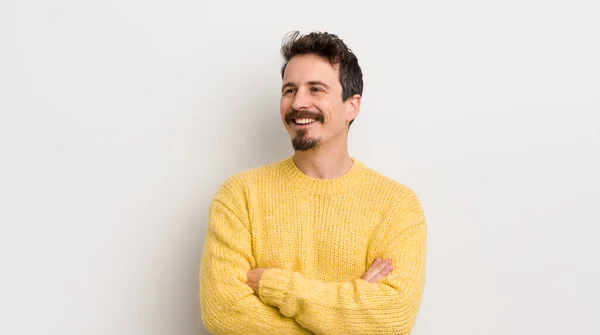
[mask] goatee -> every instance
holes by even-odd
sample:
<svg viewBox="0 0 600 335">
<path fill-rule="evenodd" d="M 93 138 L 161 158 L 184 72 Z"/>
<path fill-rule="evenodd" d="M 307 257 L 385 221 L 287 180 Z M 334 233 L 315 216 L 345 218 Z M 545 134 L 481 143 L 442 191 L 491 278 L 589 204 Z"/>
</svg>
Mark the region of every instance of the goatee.
<svg viewBox="0 0 600 335">
<path fill-rule="evenodd" d="M 292 145 L 295 151 L 307 151 L 312 149 L 316 150 L 319 146 L 320 142 L 320 138 L 311 138 L 307 136 L 307 130 L 303 129 L 298 130 L 296 136 L 292 140 Z"/>
<path fill-rule="evenodd" d="M 295 151 L 306 151 L 319 148 L 320 143 L 320 138 L 311 138 L 307 136 L 308 131 L 305 129 L 300 129 L 296 131 L 296 136 L 292 138 L 292 145 Z M 317 122 L 323 123 L 325 118 L 323 113 L 319 111 L 313 111 L 305 109 L 297 110 L 292 108 L 285 117 L 285 123 L 289 125 L 295 123 L 295 119 L 313 119 Z"/>
</svg>

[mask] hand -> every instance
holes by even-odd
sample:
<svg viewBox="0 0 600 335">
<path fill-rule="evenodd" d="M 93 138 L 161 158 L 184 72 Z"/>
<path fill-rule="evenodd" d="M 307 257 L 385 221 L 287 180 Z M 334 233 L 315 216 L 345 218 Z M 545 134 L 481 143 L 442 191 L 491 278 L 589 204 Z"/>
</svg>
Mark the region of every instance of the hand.
<svg viewBox="0 0 600 335">
<path fill-rule="evenodd" d="M 247 280 L 246 284 L 251 287 L 256 295 L 258 296 L 259 282 L 261 278 L 263 273 L 266 269 L 262 268 L 257 268 L 250 270 L 247 274 Z"/>
<path fill-rule="evenodd" d="M 370 283 L 376 283 L 392 272 L 393 268 L 392 267 L 392 263 L 391 259 L 383 260 L 381 258 L 377 258 L 371 265 L 367 271 L 362 277 L 362 279 Z"/>
</svg>

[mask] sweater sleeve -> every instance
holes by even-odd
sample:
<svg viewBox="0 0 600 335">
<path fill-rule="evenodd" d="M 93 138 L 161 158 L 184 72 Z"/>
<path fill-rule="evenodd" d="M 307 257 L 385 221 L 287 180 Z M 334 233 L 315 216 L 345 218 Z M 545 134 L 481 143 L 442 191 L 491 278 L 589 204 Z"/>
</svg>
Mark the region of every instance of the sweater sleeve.
<svg viewBox="0 0 600 335">
<path fill-rule="evenodd" d="M 232 193 L 222 187 L 210 204 L 208 228 L 203 249 L 200 270 L 200 288 L 199 292 L 201 315 L 205 327 L 214 334 L 313 334 L 297 323 L 294 319 L 283 316 L 276 308 L 264 304 L 254 293 L 252 289 L 246 284 L 247 272 L 255 266 L 252 250 L 251 235 L 247 220 L 248 215 Z"/>
<path fill-rule="evenodd" d="M 259 283 L 259 295 L 262 301 L 269 305 L 278 307 L 283 315 L 294 319 L 301 325 L 317 334 L 399 334 L 406 335 L 411 333 L 420 305 L 424 287 L 425 271 L 426 225 L 419 203 L 413 202 L 411 206 L 402 208 L 391 218 L 390 229 L 385 230 L 384 234 L 378 235 L 382 240 L 379 249 L 374 257 L 391 258 L 393 262 L 393 271 L 379 282 L 374 284 L 358 279 L 351 282 L 339 283 L 325 282 L 316 279 L 304 277 L 299 273 L 278 269 L 269 269 L 264 272 Z"/>
</svg>

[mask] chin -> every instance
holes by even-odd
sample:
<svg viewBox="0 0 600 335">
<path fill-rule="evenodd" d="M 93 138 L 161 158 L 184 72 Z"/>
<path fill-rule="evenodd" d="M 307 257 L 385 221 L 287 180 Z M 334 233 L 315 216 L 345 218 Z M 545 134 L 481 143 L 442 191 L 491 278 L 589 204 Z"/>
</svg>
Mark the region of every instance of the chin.
<svg viewBox="0 0 600 335">
<path fill-rule="evenodd" d="M 301 137 L 297 136 L 297 137 L 292 138 L 292 145 L 295 151 L 304 151 L 315 150 L 319 148 L 320 146 L 320 139 L 318 138 L 311 138 Z"/>
</svg>

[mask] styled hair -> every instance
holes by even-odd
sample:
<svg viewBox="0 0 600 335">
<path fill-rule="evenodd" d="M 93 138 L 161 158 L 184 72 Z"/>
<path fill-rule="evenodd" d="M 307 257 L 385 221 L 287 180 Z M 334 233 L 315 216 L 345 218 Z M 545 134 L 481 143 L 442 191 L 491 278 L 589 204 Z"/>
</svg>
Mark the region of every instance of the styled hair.
<svg viewBox="0 0 600 335">
<path fill-rule="evenodd" d="M 342 100 L 344 101 L 356 94 L 362 95 L 363 87 L 363 75 L 356 56 L 346 44 L 337 35 L 324 32 L 312 32 L 302 36 L 299 31 L 294 31 L 285 36 L 281 49 L 281 53 L 284 60 L 284 64 L 281 69 L 282 79 L 288 62 L 295 56 L 311 54 L 318 56 L 330 62 L 332 66 L 337 65 L 339 69 L 339 78 L 342 89 Z M 354 120 L 349 122 L 351 125 Z"/>
</svg>

